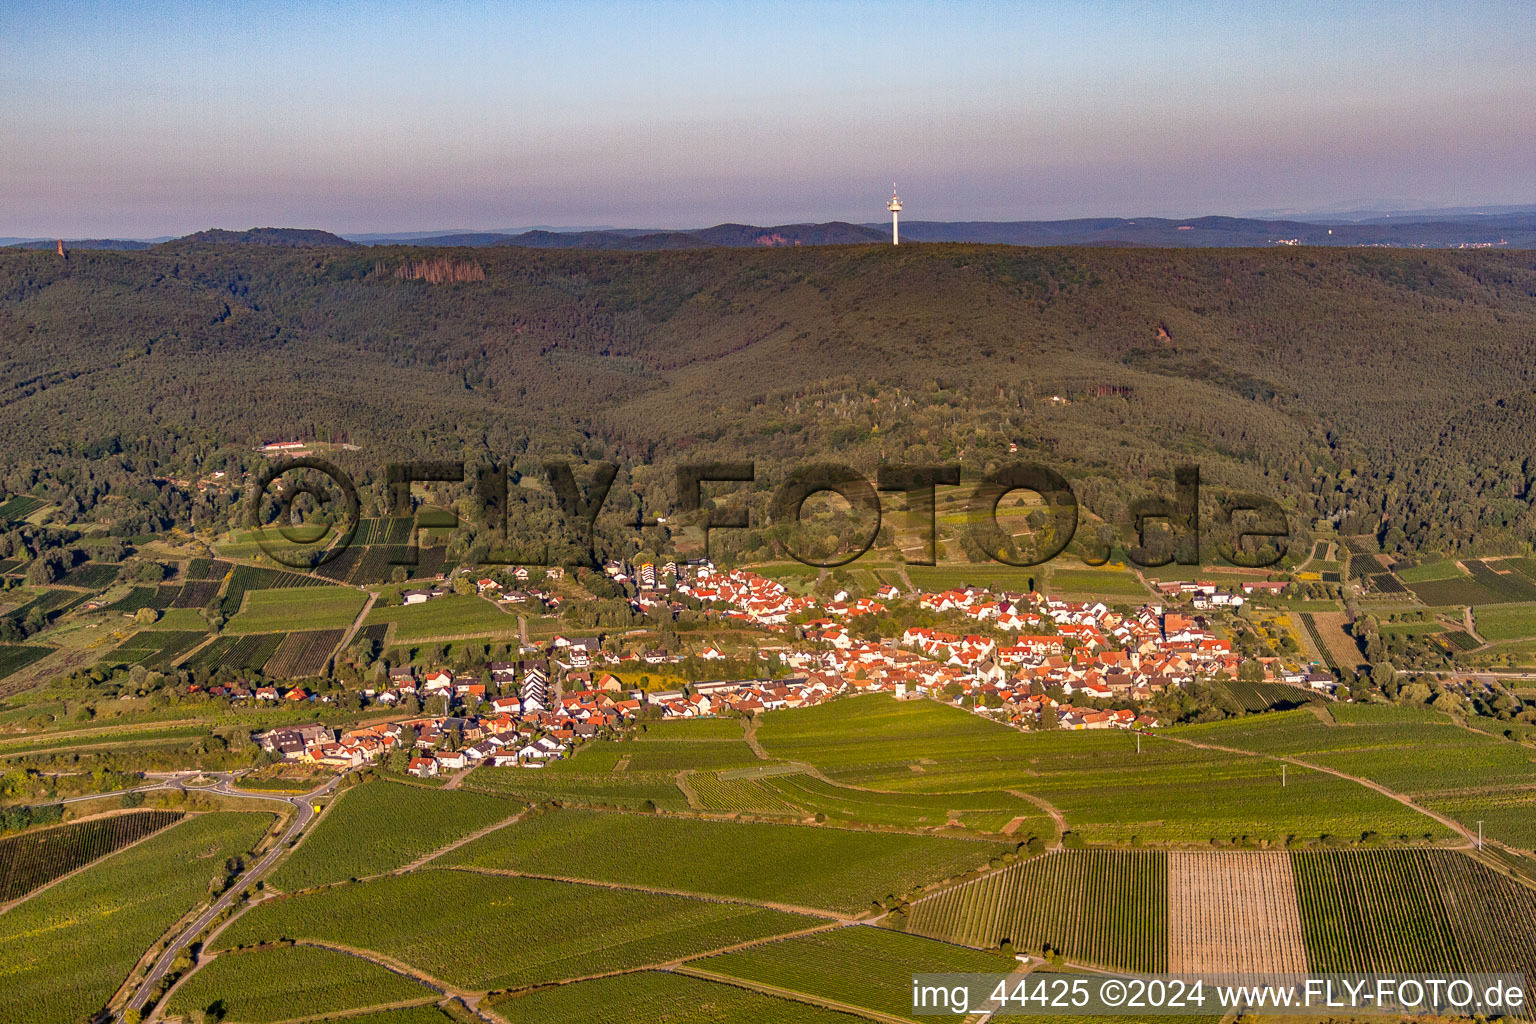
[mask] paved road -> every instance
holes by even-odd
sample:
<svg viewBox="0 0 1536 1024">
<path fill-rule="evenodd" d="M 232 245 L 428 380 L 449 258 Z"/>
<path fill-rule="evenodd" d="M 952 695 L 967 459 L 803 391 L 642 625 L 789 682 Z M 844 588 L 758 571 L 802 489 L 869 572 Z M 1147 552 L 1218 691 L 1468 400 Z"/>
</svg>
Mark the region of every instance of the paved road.
<svg viewBox="0 0 1536 1024">
<path fill-rule="evenodd" d="M 169 970 L 173 962 L 214 919 L 232 904 L 242 891 L 268 872 L 294 839 L 298 837 L 314 817 L 313 800 L 335 788 L 342 776 L 335 777 L 319 788 L 301 796 L 283 796 L 231 788 L 231 779 L 226 776 L 207 790 L 224 795 L 273 800 L 289 804 L 297 810 L 294 818 L 276 844 L 254 865 L 187 927 L 170 945 L 156 962 L 127 1005 L 133 1009 L 142 1010 Z"/>
</svg>

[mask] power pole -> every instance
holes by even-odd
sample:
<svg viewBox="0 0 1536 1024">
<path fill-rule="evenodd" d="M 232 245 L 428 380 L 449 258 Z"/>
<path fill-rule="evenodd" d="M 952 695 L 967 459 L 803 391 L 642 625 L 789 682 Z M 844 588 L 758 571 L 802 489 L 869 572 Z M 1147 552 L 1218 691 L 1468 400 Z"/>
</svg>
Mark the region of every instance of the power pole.
<svg viewBox="0 0 1536 1024">
<path fill-rule="evenodd" d="M 1282 788 L 1286 788 L 1286 770 L 1287 766 L 1285 762 L 1282 762 Z"/>
</svg>

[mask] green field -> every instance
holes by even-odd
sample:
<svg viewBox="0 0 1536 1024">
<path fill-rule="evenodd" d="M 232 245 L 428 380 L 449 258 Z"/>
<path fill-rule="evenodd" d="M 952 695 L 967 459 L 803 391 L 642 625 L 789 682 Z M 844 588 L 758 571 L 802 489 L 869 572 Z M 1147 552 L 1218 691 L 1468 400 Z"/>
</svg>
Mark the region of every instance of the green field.
<svg viewBox="0 0 1536 1024">
<path fill-rule="evenodd" d="M 542 769 L 480 767 L 474 770 L 463 782 L 462 788 L 508 796 L 533 803 L 555 800 L 566 804 L 639 809 L 649 804 L 664 810 L 687 810 L 687 804 L 671 773 L 651 773 L 602 771 L 587 773 L 569 769 L 576 761 L 562 761 Z"/>
<path fill-rule="evenodd" d="M 912 1016 L 912 974 L 917 973 L 1009 973 L 1018 966 L 1012 957 L 994 951 L 985 952 L 869 926 L 852 926 L 762 945 L 698 961 L 690 965 L 701 970 L 788 989 L 900 1017 Z"/>
<path fill-rule="evenodd" d="M 873 899 L 970 870 L 1010 847 L 968 840 L 780 824 L 722 822 L 610 812 L 564 811 L 547 814 L 480 839 L 445 856 L 445 863 L 588 879 L 847 912 L 863 911 Z M 635 856 L 635 851 L 668 851 L 666 856 Z"/>
<path fill-rule="evenodd" d="M 226 623 L 225 632 L 241 634 L 344 628 L 351 625 L 366 600 L 366 595 L 359 591 L 342 587 L 297 587 L 271 590 L 252 590 L 247 592 L 242 610 Z"/>
<path fill-rule="evenodd" d="M 478 597 L 458 595 L 447 595 L 418 605 L 381 607 L 375 605 L 365 620 L 365 624 L 394 623 L 393 641 L 408 642 L 438 637 L 452 637 L 464 635 L 488 635 L 517 632 L 517 616 L 503 611 L 494 604 Z"/>
<path fill-rule="evenodd" d="M 1063 811 L 1069 827 L 1091 841 L 1159 840 L 1180 842 L 1332 835 L 1360 837 L 1366 831 L 1406 836 L 1443 835 L 1445 830 L 1427 818 L 1368 788 L 1324 773 L 1292 768 L 1284 781 L 1275 762 L 1222 751 L 1196 749 L 1152 735 L 1143 740 L 1138 754 L 1135 736 L 1119 731 L 1023 733 L 952 707 L 928 701 L 901 702 L 875 694 L 765 716 L 757 737 L 769 754 L 812 764 L 836 783 L 896 793 L 949 794 L 1015 790 L 1042 798 Z M 1243 721 L 1262 731 L 1271 716 Z"/>
<path fill-rule="evenodd" d="M 1424 563 L 1415 567 L 1398 570 L 1396 574 L 1403 582 L 1411 584 L 1440 580 L 1445 580 L 1466 577 L 1454 560 L 1438 560 Z"/>
<path fill-rule="evenodd" d="M 1526 810 L 1536 789 L 1536 760 L 1529 749 L 1495 736 L 1462 728 L 1448 717 L 1427 708 L 1366 704 L 1330 704 L 1330 726 L 1306 709 L 1255 718 L 1178 728 L 1172 735 L 1267 753 L 1289 755 L 1380 783 L 1475 829 L 1477 818 L 1484 817 L 1486 834 L 1529 850 L 1536 842 L 1536 828 Z"/>
<path fill-rule="evenodd" d="M 755 993 L 733 986 L 670 973 L 642 972 L 543 989 L 516 996 L 490 999 L 487 1005 L 510 1024 L 550 1024 L 579 1021 L 583 1024 L 858 1024 L 858 1018 L 798 1002 Z"/>
<path fill-rule="evenodd" d="M 444 845 L 485 826 L 514 816 L 522 805 L 504 799 L 471 792 L 434 790 L 388 782 L 369 782 L 346 791 L 290 857 L 271 877 L 271 884 L 284 891 L 294 891 L 328 883 L 374 875 L 398 868 Z"/>
<path fill-rule="evenodd" d="M 1100 596 L 1143 598 L 1150 598 L 1150 593 L 1134 573 L 1125 570 L 1099 569 L 1054 569 L 1050 570 L 1049 585 L 1052 591 L 1072 595 L 1084 594 Z"/>
<path fill-rule="evenodd" d="M 812 926 L 815 919 L 755 907 L 670 896 L 462 871 L 429 869 L 264 903 L 247 912 L 215 940 L 222 949 L 285 937 L 332 942 L 380 952 L 454 985 L 480 991 L 522 986 L 657 963 Z"/>
<path fill-rule="evenodd" d="M 225 858 L 251 850 L 273 820 L 269 814 L 215 813 L 193 817 L 52 887 L 5 913 L 0 931 L 0 963 L 4 963 L 4 984 L 0 986 L 0 1019 L 10 1024 L 57 1024 L 85 1019 L 100 1010 L 147 948 L 183 914 L 207 896 L 210 878 L 222 875 Z"/>
<path fill-rule="evenodd" d="M 200 1011 L 212 1014 L 214 1019 L 259 1024 L 415 1000 L 435 1000 L 441 996 L 429 988 L 355 956 L 319 948 L 296 946 L 281 946 L 247 952 L 230 952 L 214 957 L 178 988 L 168 1005 L 169 1012 L 184 1014 Z"/>
<path fill-rule="evenodd" d="M 1490 606 L 1479 606 L 1474 609 L 1476 631 L 1487 640 L 1493 642 L 1526 639 L 1536 637 L 1536 605 L 1524 604 L 1505 604 Z"/>
</svg>

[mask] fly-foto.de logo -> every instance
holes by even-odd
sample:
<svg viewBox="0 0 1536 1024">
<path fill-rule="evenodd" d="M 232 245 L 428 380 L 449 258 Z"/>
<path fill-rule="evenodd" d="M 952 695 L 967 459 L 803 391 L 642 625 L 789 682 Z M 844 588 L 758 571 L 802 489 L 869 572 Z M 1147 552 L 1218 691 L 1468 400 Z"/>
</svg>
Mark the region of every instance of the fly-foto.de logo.
<svg viewBox="0 0 1536 1024">
<path fill-rule="evenodd" d="M 773 492 L 764 523 L 754 523 L 746 502 L 732 503 L 721 485 L 757 483 L 756 463 L 713 461 L 677 465 L 673 511 L 666 518 L 637 517 L 625 525 L 633 530 L 688 527 L 701 531 L 707 558 L 710 532 L 801 524 L 807 501 L 820 494 L 840 495 L 861 525 L 859 535 L 847 538 L 843 550 L 829 557 L 795 543 L 792 532 L 781 532 L 777 543 L 786 556 L 811 567 L 830 568 L 847 565 L 869 552 L 878 539 L 885 510 L 880 494 L 903 495 L 908 527 L 921 536 L 921 550 L 906 556 L 908 565 L 935 565 L 938 548 L 937 487 L 963 485 L 959 465 L 883 465 L 873 480 L 851 467 L 830 463 L 809 464 L 790 470 Z M 271 463 L 257 475 L 247 496 L 246 523 L 270 558 L 295 568 L 315 568 L 341 555 L 354 542 L 362 519 L 362 501 L 352 476 L 324 459 L 308 456 Z M 1038 463 L 1011 463 L 970 480 L 962 517 L 970 548 L 1001 564 L 1033 567 L 1057 557 L 1072 543 L 1079 524 L 1079 505 L 1070 483 L 1056 470 Z M 1141 497 L 1129 504 L 1127 558 L 1141 567 L 1201 564 L 1200 473 L 1195 465 L 1175 469 L 1173 496 Z M 485 518 L 477 525 L 505 536 L 511 524 L 507 467 L 448 461 L 390 464 L 385 475 L 387 516 L 413 518 L 413 483 L 470 485 Z M 1216 504 L 1216 545 L 1220 558 L 1247 569 L 1277 564 L 1285 555 L 1291 526 L 1280 504 L 1258 494 L 1225 494 Z M 611 461 L 587 464 L 588 482 L 583 486 L 570 462 L 546 461 L 541 468 L 564 524 L 589 546 L 620 467 Z M 1014 536 L 1003 528 L 998 506 L 1019 491 L 1034 495 L 1038 502 L 1027 537 Z M 547 564 L 538 553 L 523 552 L 503 564 Z M 1079 555 L 1091 565 L 1110 559 L 1108 547 Z M 405 548 L 398 565 L 416 565 L 415 548 Z"/>
</svg>

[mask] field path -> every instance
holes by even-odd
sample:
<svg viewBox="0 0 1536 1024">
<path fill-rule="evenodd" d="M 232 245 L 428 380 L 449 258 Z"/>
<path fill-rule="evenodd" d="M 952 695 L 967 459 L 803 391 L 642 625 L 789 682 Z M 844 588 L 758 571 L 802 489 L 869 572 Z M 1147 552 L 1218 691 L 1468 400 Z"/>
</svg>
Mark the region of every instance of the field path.
<svg viewBox="0 0 1536 1024">
<path fill-rule="evenodd" d="M 1056 834 L 1050 847 L 1054 849 L 1060 844 L 1068 828 L 1064 815 L 1058 808 L 1044 799 L 1033 794 L 1020 790 L 1009 789 L 1005 791 L 1011 795 L 1027 800 L 1039 807 L 1050 816 L 1056 829 Z"/>
<path fill-rule="evenodd" d="M 677 773 L 674 777 L 674 781 L 685 797 L 689 807 L 698 810 L 705 810 L 704 805 L 688 782 L 688 777 L 692 774 L 692 770 L 685 769 Z"/>
<path fill-rule="evenodd" d="M 628 891 L 688 898 L 708 902 L 748 906 L 819 918 L 838 924 L 851 924 L 861 919 L 861 915 L 838 912 L 820 908 L 811 908 L 792 904 L 629 883 L 623 883 L 568 876 L 562 876 L 506 869 L 485 868 L 471 865 L 449 865 L 443 869 L 478 874 L 532 879 L 603 888 L 619 891 Z"/>
<path fill-rule="evenodd" d="M 1287 763 L 1317 771 L 1350 781 L 1377 792 L 1441 824 L 1462 837 L 1464 842 L 1457 845 L 1457 849 L 1470 849 L 1476 846 L 1476 836 L 1460 823 L 1444 815 L 1417 804 L 1407 795 L 1399 793 L 1371 780 L 1290 756 L 1269 754 L 1212 744 L 1207 744 L 1164 734 L 1162 738 L 1196 748 L 1263 758 Z"/>
<path fill-rule="evenodd" d="M 414 861 L 400 868 L 395 869 L 387 874 L 402 874 L 416 870 L 436 859 L 462 847 L 486 835 L 517 823 L 523 819 L 528 812 L 528 807 L 509 818 L 490 824 L 425 854 Z"/>
<path fill-rule="evenodd" d="M 377 600 L 378 594 L 370 592 L 361 610 L 343 636 L 340 642 L 332 652 L 332 657 L 346 649 L 350 644 Z"/>
<path fill-rule="evenodd" d="M 1467 633 L 1473 637 L 1480 645 L 1486 645 L 1487 641 L 1477 632 L 1471 606 L 1464 607 L 1463 623 L 1463 627 Z"/>
<path fill-rule="evenodd" d="M 744 738 L 756 757 L 761 760 L 774 760 L 766 752 L 757 738 L 758 716 L 753 715 L 748 718 L 744 734 Z"/>
<path fill-rule="evenodd" d="M 889 1024 L 911 1024 L 910 1019 L 859 1006 L 801 992 L 796 990 L 722 974 L 685 964 L 672 969 L 674 973 L 690 976 L 703 980 L 724 984 L 766 995 L 786 999 Z"/>
</svg>

